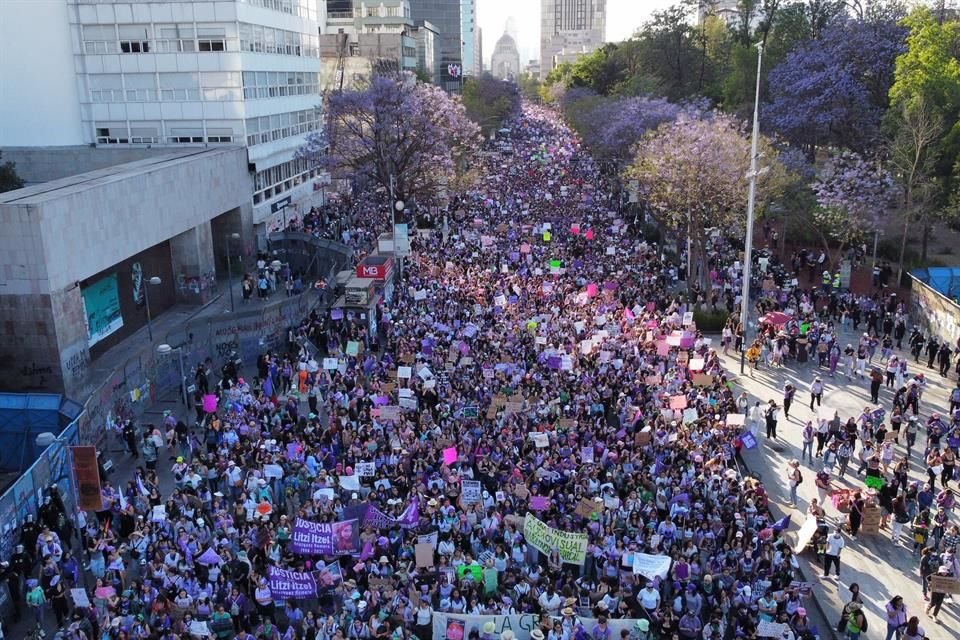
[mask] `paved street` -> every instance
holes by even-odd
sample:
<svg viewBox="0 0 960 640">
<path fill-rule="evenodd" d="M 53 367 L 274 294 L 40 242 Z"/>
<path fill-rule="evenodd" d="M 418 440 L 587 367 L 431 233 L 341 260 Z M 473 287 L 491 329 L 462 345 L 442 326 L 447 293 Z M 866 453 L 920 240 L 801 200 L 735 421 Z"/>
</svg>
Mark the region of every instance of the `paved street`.
<svg viewBox="0 0 960 640">
<path fill-rule="evenodd" d="M 869 380 L 848 379 L 839 373 L 831 380 L 825 368 L 816 373 L 817 367 L 809 362 L 801 365 L 794 361 L 779 369 L 761 368 L 751 378 L 749 368 L 737 380 L 751 396 L 751 402 L 775 399 L 782 406 L 783 384 L 790 382 L 799 388 L 788 421 L 780 414 L 775 443 L 766 439 L 761 428 L 758 448 L 743 453 L 751 468 L 762 475 L 764 483 L 774 497 L 771 507 L 777 516 L 791 514 L 793 536 L 803 523 L 810 499 L 818 496 L 814 480 L 819 467 L 801 466 L 804 479 L 798 490 L 799 500 L 796 508 L 789 507 L 789 489 L 786 476 L 787 464 L 793 458 L 800 459 L 802 450 L 801 431 L 807 420 L 816 420 L 816 413 L 809 410 L 809 383 L 820 374 L 825 384 L 823 406 L 839 409 L 841 418 L 858 415 L 870 402 Z M 894 595 L 902 595 L 908 608 L 908 615 L 918 615 L 929 640 L 956 638 L 960 614 L 960 605 L 947 601 L 941 611 L 938 624 L 922 613 L 926 605 L 922 599 L 919 579 L 918 556 L 911 556 L 910 525 L 904 527 L 902 544 L 895 546 L 888 528 L 875 535 L 860 534 L 856 540 L 844 535 L 846 546 L 841 555 L 841 578 L 820 579 L 814 592 L 829 621 L 835 626 L 842 606 L 849 601 L 849 584 L 859 582 L 869 623 L 869 636 L 880 637 L 886 633 L 884 606 Z M 924 364 L 915 365 L 910 357 L 910 374 L 924 372 L 930 384 L 920 404 L 920 416 L 923 422 L 933 411 L 947 411 L 949 394 L 956 384 L 956 378 L 945 379 Z M 922 429 L 911 457 L 911 479 L 926 480 L 925 468 L 920 468 L 925 439 Z M 801 568 L 806 578 L 814 580 L 823 573 L 814 555 L 808 551 L 801 556 Z M 833 478 L 833 488 L 865 489 L 864 483 L 848 470 L 846 479 Z M 739 374 L 739 356 L 732 352 L 721 359 L 732 373 Z M 828 502 L 825 508 L 830 525 L 842 522 L 845 515 L 837 512 Z M 894 390 L 883 388 L 880 396 L 881 406 L 890 412 Z M 848 331 L 839 343 L 856 342 L 857 334 Z M 905 453 L 905 448 L 897 445 L 897 458 Z M 851 457 L 852 472 L 857 470 Z M 901 354 L 909 358 L 908 350 Z"/>
</svg>

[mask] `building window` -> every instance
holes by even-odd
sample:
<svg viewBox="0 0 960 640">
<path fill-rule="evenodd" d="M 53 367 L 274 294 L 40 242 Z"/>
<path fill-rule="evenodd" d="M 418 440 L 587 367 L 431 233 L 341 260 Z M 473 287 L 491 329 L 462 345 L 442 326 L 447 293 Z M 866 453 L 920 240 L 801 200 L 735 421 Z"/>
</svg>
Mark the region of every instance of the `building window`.
<svg viewBox="0 0 960 640">
<path fill-rule="evenodd" d="M 129 143 L 129 139 L 128 130 L 126 124 L 120 123 L 96 123 L 96 136 L 97 144 L 125 144 Z"/>
<path fill-rule="evenodd" d="M 321 121 L 321 114 L 318 108 L 246 119 L 247 145 L 254 146 L 294 136 L 302 136 L 319 128 Z"/>
<path fill-rule="evenodd" d="M 141 25 L 118 25 L 117 30 L 119 40 L 120 50 L 123 53 L 146 53 L 150 52 L 150 29 L 149 25 Z"/>
<path fill-rule="evenodd" d="M 314 95 L 319 93 L 319 74 L 308 72 L 271 72 L 260 71 L 256 72 L 242 72 L 243 98 L 248 100 L 299 95 Z"/>
<path fill-rule="evenodd" d="M 222 28 L 206 28 L 202 27 L 198 29 L 198 36 L 197 45 L 198 51 L 205 52 L 225 51 L 226 47 L 226 31 Z"/>
<path fill-rule="evenodd" d="M 294 159 L 260 171 L 255 174 L 255 191 L 253 197 L 254 204 L 260 204 L 316 177 L 320 174 L 320 170 L 311 162 L 304 159 Z"/>
<path fill-rule="evenodd" d="M 115 25 L 85 25 L 82 27 L 83 49 L 86 54 L 105 54 L 117 52 L 117 33 Z"/>
<path fill-rule="evenodd" d="M 245 51 L 314 58 L 319 58 L 319 36 L 249 24 L 241 23 L 239 27 L 240 42 L 241 50 Z"/>
</svg>

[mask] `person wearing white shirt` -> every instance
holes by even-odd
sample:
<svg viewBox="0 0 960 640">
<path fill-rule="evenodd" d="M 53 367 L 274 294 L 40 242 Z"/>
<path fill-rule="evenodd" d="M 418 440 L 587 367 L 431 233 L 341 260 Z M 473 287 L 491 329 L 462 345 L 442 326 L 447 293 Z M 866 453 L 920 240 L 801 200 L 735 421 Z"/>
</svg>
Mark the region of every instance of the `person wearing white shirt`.
<svg viewBox="0 0 960 640">
<path fill-rule="evenodd" d="M 648 581 L 644 589 L 639 592 L 637 599 L 642 606 L 646 611 L 651 620 L 654 614 L 659 608 L 661 599 L 659 591 L 655 589 L 652 581 Z"/>
<path fill-rule="evenodd" d="M 831 564 L 835 567 L 836 575 L 839 578 L 839 567 L 840 569 L 839 558 L 840 554 L 845 545 L 839 526 L 834 532 L 827 537 L 826 542 L 826 546 L 824 558 L 824 577 L 828 577 Z"/>
<path fill-rule="evenodd" d="M 557 616 L 563 601 L 560 596 L 556 593 L 552 584 L 547 586 L 547 590 L 539 596 L 538 603 L 542 610 L 543 614 L 551 616 Z"/>
</svg>

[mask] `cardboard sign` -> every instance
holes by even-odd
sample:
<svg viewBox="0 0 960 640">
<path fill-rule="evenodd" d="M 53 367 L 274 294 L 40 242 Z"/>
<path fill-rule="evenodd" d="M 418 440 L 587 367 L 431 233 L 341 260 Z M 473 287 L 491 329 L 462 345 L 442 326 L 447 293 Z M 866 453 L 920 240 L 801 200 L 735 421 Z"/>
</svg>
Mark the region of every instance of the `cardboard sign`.
<svg viewBox="0 0 960 640">
<path fill-rule="evenodd" d="M 509 401 L 505 403 L 504 409 L 506 414 L 518 413 L 522 411 L 523 403 L 516 401 Z"/>
<path fill-rule="evenodd" d="M 648 444 L 652 441 L 652 432 L 646 429 L 636 433 L 634 437 L 634 442 L 635 446 L 644 446 Z"/>
<path fill-rule="evenodd" d="M 709 374 L 702 373 L 698 373 L 693 376 L 693 385 L 702 387 L 705 386 L 709 386 L 713 384 L 713 376 Z"/>
<path fill-rule="evenodd" d="M 498 408 L 505 407 L 508 401 L 507 396 L 503 394 L 495 394 L 492 399 L 492 405 Z"/>
<path fill-rule="evenodd" d="M 675 410 L 681 410 L 686 408 L 688 403 L 686 396 L 679 395 L 677 396 L 671 396 L 669 403 L 669 408 Z"/>
<path fill-rule="evenodd" d="M 931 591 L 936 592 L 950 594 L 960 594 L 960 578 L 955 578 L 946 576 L 932 575 L 930 577 L 929 587 Z"/>
<path fill-rule="evenodd" d="M 425 568 L 434 566 L 434 550 L 432 544 L 428 543 L 416 543 L 415 548 L 416 566 L 419 568 Z"/>
<path fill-rule="evenodd" d="M 575 514 L 581 517 L 589 519 L 596 513 L 600 513 L 602 510 L 602 504 L 585 497 L 580 499 L 575 510 Z"/>
<path fill-rule="evenodd" d="M 558 423 L 558 427 L 561 429 L 570 429 L 574 428 L 576 424 L 576 420 L 572 418 L 561 418 Z"/>
<path fill-rule="evenodd" d="M 863 515 L 861 531 L 866 534 L 875 534 L 879 533 L 881 518 L 881 512 L 879 507 L 869 505 L 865 507 Z"/>
</svg>

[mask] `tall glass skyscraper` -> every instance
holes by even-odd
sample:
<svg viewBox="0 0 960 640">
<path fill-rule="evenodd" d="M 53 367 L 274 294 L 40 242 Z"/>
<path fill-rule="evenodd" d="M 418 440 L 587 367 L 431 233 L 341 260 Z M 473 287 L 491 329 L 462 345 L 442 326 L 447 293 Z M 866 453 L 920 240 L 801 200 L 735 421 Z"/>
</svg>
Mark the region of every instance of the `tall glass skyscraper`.
<svg viewBox="0 0 960 640">
<path fill-rule="evenodd" d="M 464 66 L 461 2 L 456 0 L 410 0 L 412 16 L 417 25 L 427 20 L 436 27 L 438 35 L 437 44 L 437 73 L 434 82 L 448 90 L 458 90 L 461 86 Z"/>
<path fill-rule="evenodd" d="M 606 0 L 541 0 L 541 38 L 540 51 L 541 55 L 540 68 L 541 78 L 545 78 L 558 62 L 571 60 L 584 53 L 588 53 L 601 46 L 605 39 Z"/>
</svg>

